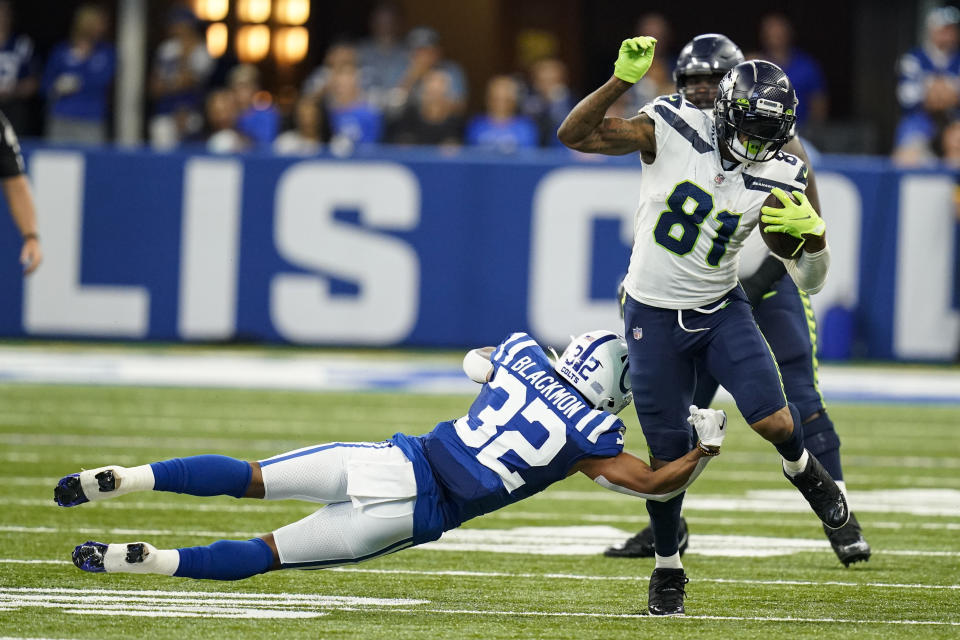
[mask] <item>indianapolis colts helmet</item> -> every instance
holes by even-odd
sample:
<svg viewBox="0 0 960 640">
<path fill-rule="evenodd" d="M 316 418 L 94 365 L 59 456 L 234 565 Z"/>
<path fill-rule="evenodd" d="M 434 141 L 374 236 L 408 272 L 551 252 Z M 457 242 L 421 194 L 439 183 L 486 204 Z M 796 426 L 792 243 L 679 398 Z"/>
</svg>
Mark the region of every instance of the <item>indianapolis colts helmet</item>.
<svg viewBox="0 0 960 640">
<path fill-rule="evenodd" d="M 598 330 L 585 333 L 573 339 L 553 365 L 559 375 L 567 381 L 589 402 L 596 408 L 616 414 L 632 401 L 628 368 L 627 344 L 621 336 L 607 330 Z"/>
<path fill-rule="evenodd" d="M 734 155 L 747 162 L 764 162 L 772 159 L 794 135 L 798 102 L 793 85 L 783 70 L 771 62 L 757 60 L 740 63 L 729 71 L 721 80 L 715 105 L 714 115 L 717 137 L 723 140 Z"/>
<path fill-rule="evenodd" d="M 721 34 L 710 33 L 697 36 L 685 45 L 679 54 L 673 76 L 678 92 L 700 109 L 709 109 L 713 107 L 716 95 L 716 86 L 727 72 L 744 61 L 744 55 L 736 44 L 727 37 Z M 688 88 L 688 82 L 693 78 L 706 76 L 710 81 L 710 90 L 695 90 Z"/>
</svg>

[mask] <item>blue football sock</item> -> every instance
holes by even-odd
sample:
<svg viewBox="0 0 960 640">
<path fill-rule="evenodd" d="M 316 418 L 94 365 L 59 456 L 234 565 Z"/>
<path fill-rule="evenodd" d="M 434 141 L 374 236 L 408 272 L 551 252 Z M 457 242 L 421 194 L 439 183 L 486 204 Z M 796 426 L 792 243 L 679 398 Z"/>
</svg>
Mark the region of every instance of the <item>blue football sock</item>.
<svg viewBox="0 0 960 640">
<path fill-rule="evenodd" d="M 804 452 L 803 426 L 799 412 L 795 405 L 788 403 L 788 407 L 792 417 L 794 425 L 792 434 L 784 441 L 774 445 L 777 450 L 784 459 L 791 461 L 798 461 Z"/>
<path fill-rule="evenodd" d="M 256 538 L 246 541 L 221 540 L 207 546 L 178 549 L 180 559 L 179 566 L 173 576 L 200 579 L 229 580 L 239 580 L 263 573 L 270 569 L 274 561 L 272 551 L 263 539 Z"/>
<path fill-rule="evenodd" d="M 681 509 L 684 495 L 684 492 L 665 502 L 650 500 L 646 501 L 646 507 L 651 519 L 651 526 L 654 534 L 655 550 L 657 554 L 664 557 L 671 556 L 679 551 L 679 540 L 678 536 L 680 524 Z"/>
<path fill-rule="evenodd" d="M 835 481 L 843 481 L 843 475 L 839 451 L 840 441 L 833 424 L 826 411 L 821 411 L 818 417 L 804 424 L 804 445 L 821 463 Z"/>
<path fill-rule="evenodd" d="M 174 459 L 150 464 L 155 479 L 154 490 L 182 493 L 197 496 L 207 496 L 226 495 L 240 498 L 244 496 L 251 481 L 252 469 L 247 462 L 220 455 L 201 455 Z"/>
</svg>

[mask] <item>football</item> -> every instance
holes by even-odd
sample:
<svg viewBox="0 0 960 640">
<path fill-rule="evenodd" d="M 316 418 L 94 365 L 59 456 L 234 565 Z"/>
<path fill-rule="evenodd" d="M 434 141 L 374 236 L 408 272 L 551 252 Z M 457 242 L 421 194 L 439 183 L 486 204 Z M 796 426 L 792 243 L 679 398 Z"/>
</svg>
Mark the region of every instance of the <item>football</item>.
<svg viewBox="0 0 960 640">
<path fill-rule="evenodd" d="M 797 250 L 802 243 L 801 239 L 795 237 L 785 233 L 775 232 L 766 232 L 767 225 L 761 220 L 759 224 L 760 233 L 766 245 L 772 253 L 782 258 L 788 258 L 795 257 Z M 770 194 L 765 201 L 763 206 L 779 209 L 783 208 L 783 205 L 775 195 Z M 793 199 L 793 196 L 788 194 L 789 198 Z"/>
</svg>

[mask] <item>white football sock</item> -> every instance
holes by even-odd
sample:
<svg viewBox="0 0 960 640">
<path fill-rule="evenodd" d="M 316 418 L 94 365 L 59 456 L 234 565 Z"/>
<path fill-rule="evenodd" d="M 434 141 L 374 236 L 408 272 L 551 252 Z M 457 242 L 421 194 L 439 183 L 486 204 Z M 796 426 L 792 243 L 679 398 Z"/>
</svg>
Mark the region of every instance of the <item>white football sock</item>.
<svg viewBox="0 0 960 640">
<path fill-rule="evenodd" d="M 143 562 L 127 563 L 126 558 L 128 542 L 119 544 L 109 544 L 105 553 L 103 565 L 107 573 L 115 573 L 159 574 L 172 576 L 179 567 L 179 552 L 175 550 L 159 550 L 147 543 L 140 543 L 145 546 Z"/>
<path fill-rule="evenodd" d="M 682 569 L 683 567 L 680 558 L 679 552 L 677 552 L 672 555 L 665 557 L 655 553 L 655 562 L 656 560 L 655 568 L 676 569 Z"/>
<path fill-rule="evenodd" d="M 114 465 L 81 471 L 79 475 L 81 486 L 88 500 L 93 501 L 114 497 L 137 491 L 153 490 L 155 479 L 150 464 L 130 468 Z M 96 475 L 107 470 L 113 471 L 116 487 L 114 491 L 101 492 Z"/>
<path fill-rule="evenodd" d="M 809 454 L 805 448 L 800 458 L 796 461 L 790 461 L 782 457 L 782 463 L 784 471 L 790 476 L 793 477 L 802 472 L 806 468 L 809 458 Z"/>
</svg>

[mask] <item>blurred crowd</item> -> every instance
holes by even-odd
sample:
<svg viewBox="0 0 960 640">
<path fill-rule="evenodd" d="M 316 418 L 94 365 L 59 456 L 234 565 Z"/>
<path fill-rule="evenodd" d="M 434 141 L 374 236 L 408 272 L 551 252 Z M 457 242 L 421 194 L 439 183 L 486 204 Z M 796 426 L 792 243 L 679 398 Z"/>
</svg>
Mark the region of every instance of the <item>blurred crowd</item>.
<svg viewBox="0 0 960 640">
<path fill-rule="evenodd" d="M 902 56 L 899 62 L 897 96 L 902 112 L 895 136 L 893 157 L 896 162 L 904 166 L 930 165 L 939 161 L 960 169 L 960 10 L 951 6 L 931 10 L 926 16 L 923 42 Z"/>
<path fill-rule="evenodd" d="M 558 146 L 555 131 L 576 100 L 564 62 L 548 54 L 533 59 L 522 69 L 488 79 L 481 111 L 468 113 L 468 80 L 460 64 L 446 56 L 440 34 L 425 25 L 406 30 L 397 5 L 383 1 L 370 12 L 367 38 L 333 42 L 299 88 L 274 95 L 264 88 L 258 67 L 246 64 L 227 65 L 207 54 L 203 25 L 186 6 L 174 9 L 167 17 L 166 35 L 153 52 L 146 88 L 149 108 L 146 137 L 154 148 L 169 149 L 184 145 L 202 145 L 214 152 L 227 153 L 266 148 L 282 154 L 312 154 L 325 147 L 346 153 L 358 144 L 437 145 L 453 148 L 464 144 L 507 153 L 526 148 Z M 38 96 L 46 106 L 44 136 L 54 142 L 94 144 L 109 140 L 111 92 L 118 61 L 111 41 L 109 17 L 97 3 L 82 5 L 75 13 L 68 39 L 53 48 L 41 66 L 29 36 L 12 32 L 12 2 L 0 0 L 0 107 L 21 131 Z M 753 55 L 779 62 L 796 81 L 802 103 L 801 116 L 818 121 L 826 117 L 826 85 L 816 62 L 792 46 L 793 31 L 784 15 L 772 14 L 764 19 L 759 37 L 764 49 Z M 654 69 L 613 109 L 627 118 L 654 96 L 675 92 L 671 70 L 677 51 L 667 19 L 653 12 L 637 20 L 636 32 L 656 36 L 660 42 Z"/>
<path fill-rule="evenodd" d="M 165 37 L 152 53 L 146 86 L 148 108 L 146 132 L 149 143 L 160 150 L 196 144 L 221 153 L 267 148 L 283 154 L 312 154 L 325 147 L 345 153 L 360 144 L 475 146 L 508 153 L 523 148 L 557 146 L 555 131 L 578 97 L 570 86 L 566 64 L 548 53 L 532 59 L 520 69 L 488 79 L 480 110 L 468 112 L 468 80 L 462 66 L 446 55 L 440 34 L 425 25 L 406 30 L 398 5 L 383 1 L 370 12 L 367 38 L 334 41 L 300 86 L 274 94 L 266 90 L 257 66 L 211 58 L 206 48 L 203 25 L 185 5 L 167 15 Z M 117 65 L 109 15 L 96 3 L 84 4 L 75 12 L 68 37 L 40 60 L 28 35 L 14 32 L 12 0 L 0 0 L 0 108 L 19 130 L 29 133 L 37 103 L 45 105 L 42 133 L 49 141 L 92 144 L 109 141 L 112 91 Z M 960 9 L 947 7 L 932 9 L 926 16 L 924 41 L 900 59 L 897 94 L 902 113 L 894 141 L 894 161 L 910 167 L 942 161 L 960 168 Z M 785 15 L 771 12 L 760 20 L 757 51 L 745 51 L 747 57 L 767 59 L 783 67 L 795 85 L 800 103 L 798 114 L 801 135 L 828 120 L 829 102 L 825 77 L 815 59 L 794 45 L 794 29 Z M 639 18 L 633 31 L 658 38 L 657 56 L 650 71 L 612 110 L 626 118 L 655 96 L 674 92 L 673 64 L 682 42 L 675 41 L 669 22 L 656 12 Z"/>
</svg>

